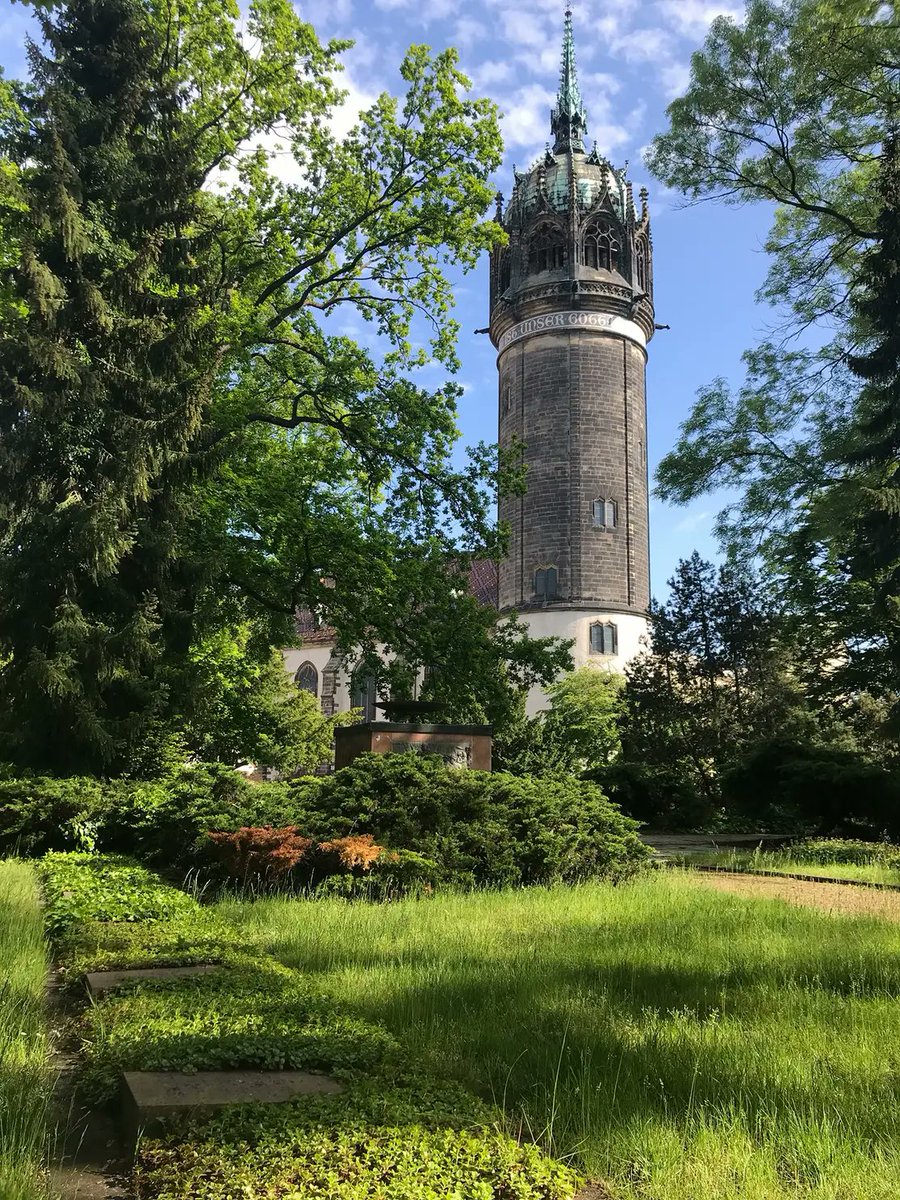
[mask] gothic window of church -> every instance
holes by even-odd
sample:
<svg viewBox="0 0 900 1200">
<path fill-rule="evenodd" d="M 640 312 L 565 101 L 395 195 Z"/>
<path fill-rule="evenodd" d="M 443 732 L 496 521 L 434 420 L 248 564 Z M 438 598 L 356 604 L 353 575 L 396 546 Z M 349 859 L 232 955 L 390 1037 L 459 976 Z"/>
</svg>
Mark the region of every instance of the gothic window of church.
<svg viewBox="0 0 900 1200">
<path fill-rule="evenodd" d="M 618 635 L 617 626 L 610 622 L 606 623 L 598 622 L 591 625 L 590 630 L 590 644 L 591 652 L 599 655 L 614 656 L 618 653 Z"/>
<path fill-rule="evenodd" d="M 362 714 L 360 720 L 365 723 L 375 721 L 377 716 L 375 707 L 377 699 L 376 684 L 376 676 L 362 663 L 353 674 L 351 682 L 351 708 L 361 710 Z"/>
<path fill-rule="evenodd" d="M 529 269 L 531 273 L 563 269 L 566 265 L 566 249 L 562 233 L 558 227 L 546 222 L 537 228 L 529 243 Z"/>
<path fill-rule="evenodd" d="M 295 674 L 295 684 L 302 690 L 308 692 L 315 697 L 318 697 L 319 683 L 318 671 L 311 662 L 304 662 Z"/>
<path fill-rule="evenodd" d="M 640 289 L 645 292 L 647 291 L 647 255 L 646 246 L 642 238 L 637 242 L 636 251 L 637 282 Z"/>
<path fill-rule="evenodd" d="M 618 239 L 610 226 L 604 222 L 595 222 L 586 231 L 584 239 L 584 263 L 589 268 L 613 271 L 618 269 L 620 253 L 620 244 Z"/>
<path fill-rule="evenodd" d="M 500 260 L 499 279 L 499 292 L 502 296 L 509 288 L 511 283 L 511 263 L 509 251 L 503 253 Z"/>
<path fill-rule="evenodd" d="M 592 510 L 593 514 L 593 524 L 595 528 L 612 530 L 618 527 L 618 505 L 614 500 L 599 498 L 593 502 Z"/>
<path fill-rule="evenodd" d="M 535 572 L 534 583 L 534 593 L 540 599 L 546 601 L 556 599 L 558 592 L 558 573 L 555 567 L 540 568 Z"/>
</svg>

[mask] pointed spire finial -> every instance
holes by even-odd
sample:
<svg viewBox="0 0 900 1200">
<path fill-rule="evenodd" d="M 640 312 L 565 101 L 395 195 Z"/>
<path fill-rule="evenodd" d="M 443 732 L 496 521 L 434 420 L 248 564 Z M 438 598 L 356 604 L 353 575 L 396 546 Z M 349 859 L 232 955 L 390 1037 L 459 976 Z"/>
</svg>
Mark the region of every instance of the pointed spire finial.
<svg viewBox="0 0 900 1200">
<path fill-rule="evenodd" d="M 584 138 L 587 128 L 587 118 L 580 91 L 578 80 L 574 41 L 571 4 L 566 4 L 560 81 L 556 105 L 551 114 L 551 130 L 554 135 L 554 154 L 566 151 L 584 152 Z"/>
</svg>

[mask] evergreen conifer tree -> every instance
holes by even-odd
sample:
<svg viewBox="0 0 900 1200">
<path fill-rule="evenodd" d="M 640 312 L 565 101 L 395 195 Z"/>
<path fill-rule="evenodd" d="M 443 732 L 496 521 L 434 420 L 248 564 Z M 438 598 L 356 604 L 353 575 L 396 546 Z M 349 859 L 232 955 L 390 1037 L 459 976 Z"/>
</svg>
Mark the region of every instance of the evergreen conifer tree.
<svg viewBox="0 0 900 1200">
<path fill-rule="evenodd" d="M 877 620 L 875 624 L 883 640 L 888 682 L 900 693 L 900 143 L 895 131 L 885 141 L 879 179 L 881 206 L 877 226 L 877 243 L 864 260 L 861 275 L 863 295 L 857 306 L 865 331 L 873 341 L 868 352 L 850 359 L 851 370 L 864 381 L 857 405 L 857 416 L 845 447 L 846 478 L 835 486 L 852 512 L 852 537 L 847 552 L 848 569 L 852 579 L 872 585 Z M 894 710 L 894 721 L 900 724 L 900 706 Z"/>
<path fill-rule="evenodd" d="M 15 158 L 23 164 L 15 284 L 25 306 L 0 335 L 0 644 L 8 655 L 0 676 L 0 752 L 22 764 L 67 771 L 127 769 L 130 749 L 147 744 L 148 730 L 166 714 L 166 660 L 189 644 L 194 584 L 183 530 L 191 477 L 199 468 L 194 449 L 215 372 L 215 338 L 208 336 L 216 296 L 193 144 L 179 117 L 178 85 L 167 65 L 163 38 L 138 0 L 76 0 L 39 16 L 48 53 L 29 47 L 34 89 L 22 98 L 27 122 Z"/>
</svg>

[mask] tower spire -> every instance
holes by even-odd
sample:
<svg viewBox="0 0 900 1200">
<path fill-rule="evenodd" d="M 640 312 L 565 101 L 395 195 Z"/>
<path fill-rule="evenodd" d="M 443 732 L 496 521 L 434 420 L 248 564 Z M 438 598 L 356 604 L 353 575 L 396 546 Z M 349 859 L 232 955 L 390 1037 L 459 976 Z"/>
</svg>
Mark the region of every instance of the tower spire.
<svg viewBox="0 0 900 1200">
<path fill-rule="evenodd" d="M 565 10 L 565 18 L 560 79 L 557 101 L 551 115 L 551 130 L 554 136 L 554 153 L 561 153 L 568 150 L 584 153 L 584 136 L 587 130 L 587 117 L 578 82 L 572 19 L 572 11 L 570 3 Z"/>
</svg>

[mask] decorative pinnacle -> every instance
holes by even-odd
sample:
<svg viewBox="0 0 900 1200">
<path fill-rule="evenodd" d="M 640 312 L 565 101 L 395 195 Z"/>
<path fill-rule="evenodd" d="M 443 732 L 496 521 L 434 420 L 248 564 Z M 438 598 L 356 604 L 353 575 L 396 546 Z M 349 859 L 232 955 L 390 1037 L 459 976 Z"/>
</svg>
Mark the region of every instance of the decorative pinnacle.
<svg viewBox="0 0 900 1200">
<path fill-rule="evenodd" d="M 571 5 L 566 5 L 560 81 L 556 106 L 551 113 L 551 130 L 554 135 L 554 154 L 568 150 L 584 152 L 584 135 L 587 129 L 587 118 L 579 87 L 574 42 Z"/>
</svg>

